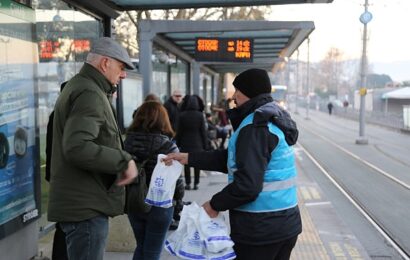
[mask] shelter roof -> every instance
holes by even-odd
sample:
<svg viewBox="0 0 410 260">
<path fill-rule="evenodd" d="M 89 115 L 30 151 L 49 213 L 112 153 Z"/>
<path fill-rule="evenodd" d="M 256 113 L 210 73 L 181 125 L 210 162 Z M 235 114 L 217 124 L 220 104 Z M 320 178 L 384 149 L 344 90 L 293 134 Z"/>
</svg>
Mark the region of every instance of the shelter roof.
<svg viewBox="0 0 410 260">
<path fill-rule="evenodd" d="M 410 87 L 405 87 L 403 88 L 397 89 L 383 94 L 382 97 L 382 99 L 410 99 Z"/>
<path fill-rule="evenodd" d="M 172 9 L 195 8 L 224 7 L 238 6 L 261 5 L 272 5 L 295 4 L 318 3 L 330 3 L 334 0 L 251 0 L 253 1 L 245 0 L 103 0 L 110 4 L 115 6 L 116 9 L 121 10 L 142 10 L 165 9 Z"/>
<path fill-rule="evenodd" d="M 269 70 L 285 61 L 299 46 L 309 35 L 314 29 L 314 23 L 310 21 L 287 22 L 279 21 L 218 21 L 162 20 L 144 20 L 139 22 L 140 32 L 151 34 L 155 43 L 168 50 L 170 46 L 187 54 L 190 59 L 195 59 L 196 38 L 204 37 L 239 38 L 249 38 L 253 39 L 253 61 L 240 63 L 234 62 L 214 62 L 210 61 L 202 62 L 215 71 L 220 73 L 229 72 L 239 72 L 252 67 L 257 67 Z"/>
</svg>

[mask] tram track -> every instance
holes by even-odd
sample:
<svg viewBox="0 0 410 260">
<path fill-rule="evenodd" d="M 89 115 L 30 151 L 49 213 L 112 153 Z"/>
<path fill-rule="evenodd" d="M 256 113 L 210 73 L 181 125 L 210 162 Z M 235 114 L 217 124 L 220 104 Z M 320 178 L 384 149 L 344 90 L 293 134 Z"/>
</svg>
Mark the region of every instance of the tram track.
<svg viewBox="0 0 410 260">
<path fill-rule="evenodd" d="M 359 198 L 355 196 L 354 192 L 349 190 L 345 183 L 339 179 L 337 175 L 332 174 L 331 170 L 326 168 L 326 166 L 320 163 L 320 159 L 316 158 L 308 149 L 307 147 L 299 142 L 298 146 L 314 164 L 348 200 L 360 213 L 381 235 L 387 242 L 403 259 L 410 260 L 410 252 L 406 252 L 403 242 L 399 241 L 388 229 L 366 206 L 366 202 L 361 202 Z M 407 191 L 410 189 L 410 185 L 397 178 L 392 175 L 344 148 L 326 137 L 303 127 L 303 131 L 307 131 L 317 137 L 341 151 L 349 157 L 357 161 L 374 171 L 385 177 L 390 181 L 399 185 Z"/>
<path fill-rule="evenodd" d="M 410 190 L 410 185 L 399 179 L 390 174 L 371 163 L 366 160 L 363 159 L 359 156 L 349 151 L 348 150 L 329 139 L 310 130 L 306 128 L 304 128 L 304 130 L 308 131 L 319 138 L 332 145 L 346 154 L 376 171 L 377 172 L 382 175 L 389 179 L 405 188 L 405 189 Z"/>
<path fill-rule="evenodd" d="M 316 126 L 320 126 L 321 129 L 326 129 L 330 132 L 331 130 L 332 132 L 336 131 L 338 132 L 338 136 L 345 136 L 346 138 L 350 138 L 350 136 L 345 130 L 352 134 L 356 134 L 358 131 L 358 129 L 350 127 L 343 123 L 338 121 L 332 122 L 332 124 L 337 124 L 337 126 L 335 129 L 335 125 L 331 125 L 334 127 L 328 127 L 330 126 L 322 123 L 324 122 L 316 121 L 314 122 Z M 396 144 L 389 143 L 387 144 L 380 136 L 373 134 L 368 133 L 367 136 L 373 140 L 376 140 L 383 143 L 384 144 L 396 149 L 400 149 L 403 148 Z M 344 117 L 344 120 L 352 121 L 349 119 L 345 119 Z M 394 157 L 390 155 L 389 156 L 394 159 Z M 383 154 L 387 155 L 386 154 L 385 151 Z"/>
</svg>

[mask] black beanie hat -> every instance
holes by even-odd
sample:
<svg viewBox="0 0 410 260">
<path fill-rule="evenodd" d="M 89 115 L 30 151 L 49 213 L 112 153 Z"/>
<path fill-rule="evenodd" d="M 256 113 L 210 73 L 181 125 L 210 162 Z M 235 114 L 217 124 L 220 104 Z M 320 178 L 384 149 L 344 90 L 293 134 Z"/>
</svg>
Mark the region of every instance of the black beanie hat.
<svg viewBox="0 0 410 260">
<path fill-rule="evenodd" d="M 239 90 L 245 95 L 249 98 L 252 98 L 264 93 L 271 93 L 271 84 L 270 79 L 266 71 L 267 70 L 258 69 L 250 69 L 245 71 L 241 73 L 234 79 L 233 84 L 235 88 Z"/>
</svg>

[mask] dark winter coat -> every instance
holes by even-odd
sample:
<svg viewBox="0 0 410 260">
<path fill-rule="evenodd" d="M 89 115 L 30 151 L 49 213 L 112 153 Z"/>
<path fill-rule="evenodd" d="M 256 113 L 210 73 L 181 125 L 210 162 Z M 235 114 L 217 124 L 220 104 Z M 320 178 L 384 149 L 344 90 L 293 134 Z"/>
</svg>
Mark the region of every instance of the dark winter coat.
<svg viewBox="0 0 410 260">
<path fill-rule="evenodd" d="M 60 95 L 55 106 L 53 129 L 50 188 L 49 195 L 48 220 L 55 222 L 73 222 L 86 220 L 100 215 L 113 216 L 123 214 L 125 202 L 125 189 L 116 184 L 117 176 L 127 169 L 128 163 L 133 157 L 122 149 L 123 145 L 113 109 L 107 95 L 112 91 L 113 86 L 99 71 L 89 64 L 85 63 L 80 72 L 69 81 Z"/>
<path fill-rule="evenodd" d="M 154 169 L 157 162 L 158 154 L 166 154 L 179 151 L 176 145 L 166 136 L 159 133 L 148 133 L 141 130 L 140 131 L 128 132 L 125 141 L 124 140 L 125 150 L 134 156 L 135 160 L 139 163 L 141 163 L 148 158 L 151 152 L 153 153 L 151 157 L 145 165 L 145 169 L 147 178 L 147 185 L 149 185 L 152 175 Z M 182 198 L 184 193 L 184 185 L 180 185 L 176 187 L 175 194 L 176 199 Z"/>
<path fill-rule="evenodd" d="M 297 206 L 293 208 L 277 212 L 253 213 L 234 210 L 239 206 L 250 202 L 256 199 L 256 195 L 262 190 L 262 186 L 264 173 L 271 156 L 271 152 L 275 149 L 278 143 L 278 138 L 269 132 L 267 126 L 267 119 L 275 124 L 285 133 L 288 144 L 292 145 L 296 142 L 298 133 L 295 122 L 290 118 L 289 114 L 281 109 L 273 102 L 269 94 L 262 94 L 250 100 L 238 108 L 229 110 L 228 115 L 235 131 L 244 118 L 251 113 L 255 111 L 254 123 L 241 129 L 236 144 L 236 163 L 239 167 L 234 173 L 234 181 L 226 186 L 223 190 L 213 196 L 210 203 L 213 209 L 220 211 L 230 210 L 231 236 L 234 242 L 258 245 L 274 243 L 293 237 L 301 233 L 302 229 L 300 214 Z M 198 153 L 190 153 L 188 165 L 206 170 L 227 171 L 227 150 Z"/>
<path fill-rule="evenodd" d="M 45 147 L 46 159 L 45 178 L 48 182 L 50 181 L 51 167 L 51 161 L 52 147 L 53 131 L 54 111 L 52 111 L 52 112 L 49 116 L 48 124 L 47 124 L 46 143 L 46 149 Z"/>
<path fill-rule="evenodd" d="M 183 102 L 181 106 L 181 111 L 179 119 L 178 130 L 175 138 L 178 146 L 182 152 L 189 152 L 202 151 L 206 149 L 207 145 L 207 130 L 204 115 L 200 110 L 198 99 L 194 96 L 187 95 L 184 98 Z"/>
<path fill-rule="evenodd" d="M 45 147 L 46 159 L 45 178 L 48 182 L 50 181 L 51 167 L 51 159 L 52 149 L 53 129 L 54 116 L 54 112 L 53 110 L 49 116 L 48 125 L 47 123 L 46 142 L 46 149 Z M 61 84 L 60 88 L 60 92 L 62 91 L 65 86 L 67 82 L 67 81 Z"/>
<path fill-rule="evenodd" d="M 175 132 L 177 131 L 178 124 L 179 118 L 180 110 L 177 103 L 170 97 L 164 104 L 164 106 L 166 109 L 168 113 L 169 119 L 172 127 Z"/>
</svg>

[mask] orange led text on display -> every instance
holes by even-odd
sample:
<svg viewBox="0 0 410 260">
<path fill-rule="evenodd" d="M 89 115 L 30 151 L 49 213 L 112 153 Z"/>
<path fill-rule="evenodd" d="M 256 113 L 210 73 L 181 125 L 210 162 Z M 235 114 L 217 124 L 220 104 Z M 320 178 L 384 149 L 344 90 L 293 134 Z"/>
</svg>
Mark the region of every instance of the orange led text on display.
<svg viewBox="0 0 410 260">
<path fill-rule="evenodd" d="M 241 62 L 251 62 L 253 58 L 252 51 L 253 53 L 253 39 L 237 38 L 197 38 L 196 40 L 195 57 L 197 61 L 218 61 Z"/>
<path fill-rule="evenodd" d="M 198 39 L 197 44 L 197 50 L 200 51 L 206 51 L 210 52 L 215 51 L 215 52 L 219 50 L 219 41 L 215 39 Z"/>
<path fill-rule="evenodd" d="M 58 41 L 44 40 L 46 41 L 40 41 L 39 44 L 39 55 L 41 59 L 52 59 L 57 57 L 58 56 L 58 52 L 60 51 L 64 44 L 62 42 Z M 75 39 L 69 43 L 69 46 L 67 50 L 70 49 L 76 53 L 82 53 L 90 51 L 91 46 L 89 40 Z"/>
</svg>

